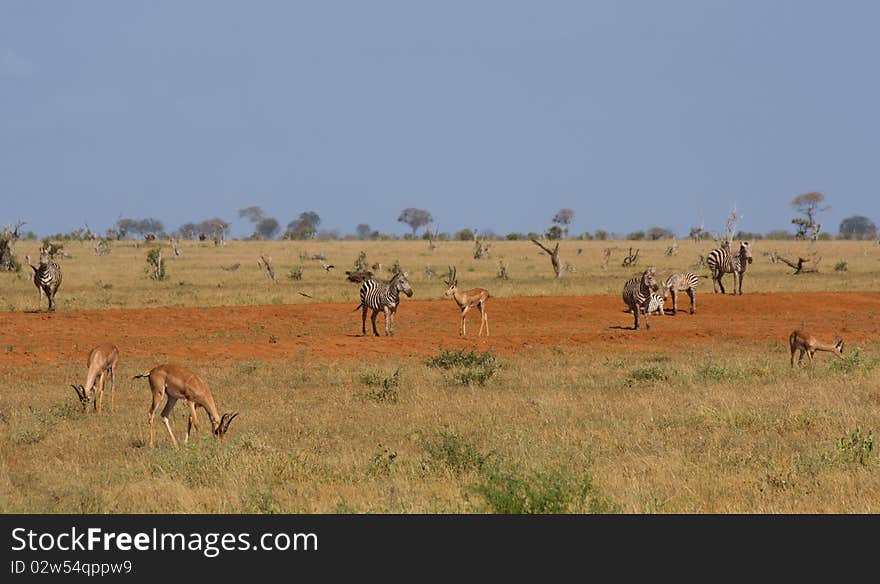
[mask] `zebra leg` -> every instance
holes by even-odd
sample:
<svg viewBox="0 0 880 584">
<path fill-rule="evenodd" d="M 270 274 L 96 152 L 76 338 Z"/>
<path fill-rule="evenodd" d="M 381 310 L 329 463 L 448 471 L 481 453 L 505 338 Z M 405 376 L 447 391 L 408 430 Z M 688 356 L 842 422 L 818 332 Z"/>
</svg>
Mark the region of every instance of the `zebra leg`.
<svg viewBox="0 0 880 584">
<path fill-rule="evenodd" d="M 362 335 L 365 336 L 367 335 L 366 323 L 368 307 L 365 305 L 363 305 L 362 312 Z"/>
<path fill-rule="evenodd" d="M 646 330 L 650 330 L 649 317 L 649 309 L 648 311 L 646 307 L 644 317 L 645 326 Z"/>
<path fill-rule="evenodd" d="M 380 336 L 379 332 L 378 332 L 376 324 L 376 320 L 378 315 L 378 309 L 373 309 L 371 316 L 371 320 L 373 332 L 374 332 L 374 336 Z"/>
<path fill-rule="evenodd" d="M 721 294 L 726 294 L 725 288 L 724 288 L 722 280 L 724 274 L 723 272 L 719 272 L 718 277 L 718 284 L 720 288 L 721 292 Z"/>
<path fill-rule="evenodd" d="M 691 303 L 690 314 L 695 314 L 696 310 L 695 301 L 695 292 L 693 289 L 689 288 L 687 291 Z"/>
<path fill-rule="evenodd" d="M 742 286 L 744 275 L 744 271 L 739 273 L 739 294 L 741 295 L 743 294 L 742 290 Z"/>
<path fill-rule="evenodd" d="M 48 310 L 50 312 L 54 312 L 55 308 L 54 293 L 47 291 L 46 293 L 48 300 L 49 305 Z"/>
<path fill-rule="evenodd" d="M 674 288 L 671 290 L 672 302 L 673 306 L 672 307 L 672 315 L 676 315 L 677 313 L 677 292 Z"/>
<path fill-rule="evenodd" d="M 392 314 L 390 308 L 384 305 L 383 310 L 385 321 L 385 328 L 386 336 L 393 336 Z"/>
<path fill-rule="evenodd" d="M 634 330 L 639 330 L 639 315 L 640 311 L 638 307 L 639 306 L 634 306 L 632 310 L 632 311 L 634 315 Z"/>
<path fill-rule="evenodd" d="M 37 312 L 41 312 L 42 308 L 43 291 L 42 287 L 38 285 L 38 287 L 37 285 L 39 297 L 38 302 L 38 308 Z"/>
</svg>

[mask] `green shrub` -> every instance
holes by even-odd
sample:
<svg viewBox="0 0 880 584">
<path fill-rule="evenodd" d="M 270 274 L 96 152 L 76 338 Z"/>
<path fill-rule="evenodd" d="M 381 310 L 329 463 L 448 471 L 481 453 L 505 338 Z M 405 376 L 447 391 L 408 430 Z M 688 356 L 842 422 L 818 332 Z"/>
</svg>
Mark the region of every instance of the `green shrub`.
<svg viewBox="0 0 880 584">
<path fill-rule="evenodd" d="M 835 457 L 838 461 L 848 463 L 853 463 L 857 462 L 862 465 L 867 465 L 874 448 L 874 441 L 873 432 L 869 431 L 867 434 L 863 434 L 862 429 L 858 427 L 847 436 L 839 438 L 835 441 Z"/>
<path fill-rule="evenodd" d="M 454 474 L 459 475 L 468 472 L 481 470 L 493 453 L 484 454 L 476 446 L 456 434 L 440 431 L 430 440 L 422 439 L 422 447 L 429 457 L 423 462 L 423 467 L 429 470 L 434 467 L 441 466 L 447 468 Z"/>
<path fill-rule="evenodd" d="M 438 356 L 428 359 L 426 363 L 429 367 L 442 369 L 451 373 L 451 378 L 456 384 L 467 385 L 477 384 L 483 387 L 494 375 L 500 366 L 495 355 L 489 352 L 477 353 L 474 349 L 467 353 L 463 350 L 454 351 L 444 350 Z"/>
<path fill-rule="evenodd" d="M 399 398 L 400 372 L 398 368 L 390 377 L 384 377 L 380 373 L 373 371 L 367 372 L 361 375 L 360 382 L 369 387 L 378 388 L 366 392 L 364 396 L 374 401 L 381 403 L 397 403 Z"/>
<path fill-rule="evenodd" d="M 632 385 L 644 383 L 651 383 L 659 381 L 665 381 L 668 379 L 668 375 L 665 370 L 657 366 L 638 367 L 630 371 L 626 379 L 628 384 Z"/>
<path fill-rule="evenodd" d="M 857 348 L 852 352 L 843 356 L 843 357 L 832 362 L 830 367 L 832 371 L 844 373 L 851 373 L 859 370 L 868 371 L 873 370 L 877 365 L 879 361 L 875 358 L 868 359 L 862 357 L 860 349 Z"/>
</svg>

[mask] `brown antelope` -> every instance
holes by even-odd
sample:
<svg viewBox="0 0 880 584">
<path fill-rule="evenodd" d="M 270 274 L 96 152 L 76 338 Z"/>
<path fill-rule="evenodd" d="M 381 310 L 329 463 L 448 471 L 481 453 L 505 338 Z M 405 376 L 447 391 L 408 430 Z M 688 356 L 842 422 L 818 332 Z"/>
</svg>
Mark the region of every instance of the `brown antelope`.
<svg viewBox="0 0 880 584">
<path fill-rule="evenodd" d="M 795 351 L 801 351 L 797 362 L 800 367 L 805 353 L 809 358 L 811 368 L 814 363 L 814 355 L 816 351 L 825 351 L 834 353 L 838 358 L 842 358 L 844 347 L 844 343 L 838 336 L 831 345 L 819 341 L 812 335 L 798 330 L 794 330 L 789 337 L 791 356 L 791 367 L 794 367 Z"/>
<path fill-rule="evenodd" d="M 448 286 L 444 297 L 452 297 L 461 310 L 461 320 L 460 335 L 466 337 L 466 314 L 469 309 L 476 306 L 481 314 L 481 325 L 478 334 L 478 338 L 482 333 L 483 328 L 485 325 L 487 336 L 489 336 L 488 316 L 485 310 L 485 302 L 490 296 L 489 292 L 485 289 L 481 288 L 475 288 L 470 290 L 464 291 L 459 290 L 457 286 L 457 269 L 450 265 L 448 280 L 444 281 Z"/>
<path fill-rule="evenodd" d="M 118 348 L 113 343 L 102 343 L 91 350 L 88 356 L 87 363 L 88 371 L 86 385 L 72 385 L 83 407 L 83 412 L 85 412 L 88 402 L 94 398 L 94 408 L 97 413 L 102 413 L 102 399 L 106 375 L 109 371 L 111 383 L 111 414 L 115 409 L 115 372 L 119 356 Z"/>
<path fill-rule="evenodd" d="M 133 379 L 148 378 L 152 394 L 152 404 L 148 413 L 148 421 L 150 434 L 149 447 L 154 448 L 153 419 L 163 397 L 167 397 L 161 416 L 175 447 L 180 447 L 170 426 L 168 417 L 176 402 L 181 399 L 186 400 L 189 410 L 189 415 L 184 445 L 188 443 L 189 436 L 192 428 L 199 431 L 196 409 L 199 405 L 205 409 L 212 425 L 212 432 L 222 443 L 229 426 L 238 413 L 225 413 L 220 417 L 211 392 L 205 381 L 197 374 L 184 367 L 171 364 L 163 364 L 155 367 L 147 373 L 136 375 Z"/>
</svg>

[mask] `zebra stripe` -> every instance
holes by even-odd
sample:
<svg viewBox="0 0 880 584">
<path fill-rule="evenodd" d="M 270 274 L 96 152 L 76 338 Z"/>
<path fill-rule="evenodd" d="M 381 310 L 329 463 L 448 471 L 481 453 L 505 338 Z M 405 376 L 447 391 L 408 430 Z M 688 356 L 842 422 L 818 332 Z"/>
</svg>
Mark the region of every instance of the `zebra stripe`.
<svg viewBox="0 0 880 584">
<path fill-rule="evenodd" d="M 400 292 L 404 292 L 408 296 L 412 296 L 413 292 L 407 279 L 407 274 L 398 272 L 388 281 L 376 280 L 371 278 L 364 281 L 360 288 L 360 297 L 361 301 L 358 307 L 362 309 L 362 332 L 366 336 L 366 318 L 368 309 L 372 309 L 371 321 L 375 336 L 380 336 L 376 327 L 376 317 L 381 309 L 385 314 L 386 335 L 393 335 L 393 321 L 400 302 Z"/>
<path fill-rule="evenodd" d="M 678 293 L 683 291 L 687 293 L 691 302 L 690 314 L 695 314 L 695 294 L 696 288 L 699 283 L 700 276 L 690 272 L 684 273 L 675 273 L 668 277 L 664 283 L 663 288 L 663 294 L 664 298 L 668 297 L 671 293 L 673 303 L 672 310 L 673 315 L 677 313 L 677 305 Z"/>
<path fill-rule="evenodd" d="M 634 315 L 635 322 L 634 327 L 637 331 L 639 328 L 639 313 L 644 314 L 646 329 L 650 328 L 648 317 L 648 309 L 652 290 L 657 290 L 658 286 L 655 277 L 655 271 L 653 267 L 648 267 L 642 274 L 627 281 L 624 286 L 622 298 Z"/>
<path fill-rule="evenodd" d="M 38 306 L 38 310 L 41 310 L 42 297 L 45 292 L 48 300 L 48 311 L 51 312 L 55 311 L 55 295 L 62 282 L 62 276 L 61 267 L 52 260 L 47 250 L 41 248 L 39 267 L 31 266 L 34 271 L 33 281 L 40 294 Z"/>
<path fill-rule="evenodd" d="M 739 250 L 736 254 L 732 253 L 728 241 L 722 247 L 711 250 L 707 256 L 706 263 L 712 273 L 713 285 L 713 292 L 717 293 L 716 282 L 722 294 L 726 294 L 722 281 L 723 274 L 730 273 L 734 276 L 734 294 L 737 294 L 737 280 L 739 284 L 739 294 L 742 294 L 742 281 L 744 274 L 752 260 L 751 248 L 749 242 L 741 242 Z"/>
<path fill-rule="evenodd" d="M 664 315 L 664 308 L 665 302 L 664 297 L 655 293 L 651 293 L 648 308 L 648 314 L 653 314 Z"/>
</svg>

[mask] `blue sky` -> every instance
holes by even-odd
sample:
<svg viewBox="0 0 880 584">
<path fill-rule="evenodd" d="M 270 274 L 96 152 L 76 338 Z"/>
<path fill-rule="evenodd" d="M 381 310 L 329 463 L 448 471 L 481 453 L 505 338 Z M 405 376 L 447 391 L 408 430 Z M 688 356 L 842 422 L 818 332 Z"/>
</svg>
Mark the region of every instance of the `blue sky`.
<svg viewBox="0 0 880 584">
<path fill-rule="evenodd" d="M 818 189 L 833 207 L 820 218 L 834 232 L 842 218 L 861 213 L 879 223 L 880 83 L 880 3 L 792 1 L 431 2 L 40 2 L 3 0 L 0 9 L 0 224 L 24 218 L 36 233 L 68 231 L 87 223 L 103 231 L 119 217 L 159 217 L 168 228 L 218 215 L 233 223 L 235 235 L 247 234 L 249 225 L 236 217 L 238 208 L 257 204 L 285 224 L 306 209 L 320 213 L 323 227 L 350 232 L 362 221 L 381 231 L 407 232 L 395 219 L 405 206 L 430 209 L 442 231 L 469 227 L 501 233 L 545 229 L 557 208 L 575 208 L 574 233 L 601 228 L 621 233 L 660 224 L 684 235 L 693 224 L 719 230 L 734 203 L 743 216 L 742 229 L 756 231 L 790 227 L 792 196 Z"/>
</svg>

